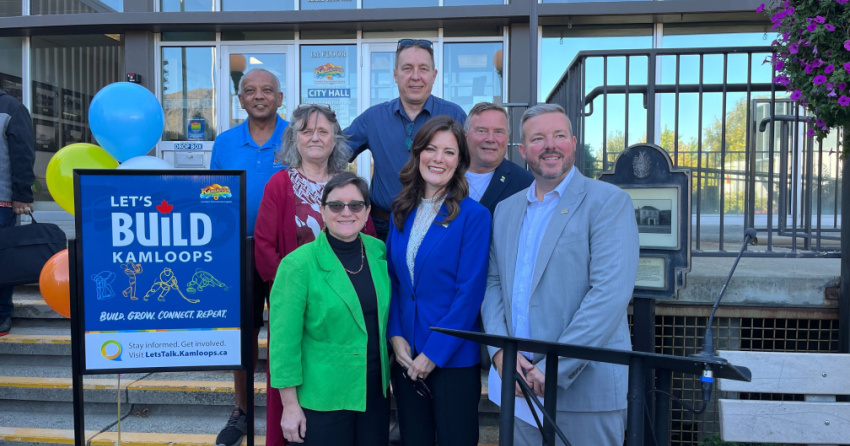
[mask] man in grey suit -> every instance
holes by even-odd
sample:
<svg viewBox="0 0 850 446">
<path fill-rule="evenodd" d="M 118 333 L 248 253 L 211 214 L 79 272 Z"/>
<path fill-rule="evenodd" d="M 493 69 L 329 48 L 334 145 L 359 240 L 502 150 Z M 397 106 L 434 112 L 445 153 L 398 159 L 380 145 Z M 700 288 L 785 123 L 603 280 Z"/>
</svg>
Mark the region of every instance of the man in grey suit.
<svg viewBox="0 0 850 446">
<path fill-rule="evenodd" d="M 632 202 L 628 194 L 617 187 L 585 177 L 574 167 L 576 142 L 569 120 L 560 105 L 542 104 L 530 108 L 523 114 L 520 152 L 533 174 L 534 182 L 526 191 L 518 193 L 500 203 L 495 211 L 487 288 L 482 308 L 482 319 L 486 333 L 616 349 L 632 349 L 626 314 L 636 276 L 639 251 L 639 241 Z M 577 445 L 623 445 L 627 402 L 627 367 L 561 357 L 558 368 L 557 423 L 571 443 Z M 544 394 L 544 355 L 519 352 L 517 369 L 538 397 Z M 540 445 L 542 438 L 536 427 L 515 418 L 515 445 Z M 492 361 L 501 377 L 502 351 L 491 347 Z"/>
</svg>

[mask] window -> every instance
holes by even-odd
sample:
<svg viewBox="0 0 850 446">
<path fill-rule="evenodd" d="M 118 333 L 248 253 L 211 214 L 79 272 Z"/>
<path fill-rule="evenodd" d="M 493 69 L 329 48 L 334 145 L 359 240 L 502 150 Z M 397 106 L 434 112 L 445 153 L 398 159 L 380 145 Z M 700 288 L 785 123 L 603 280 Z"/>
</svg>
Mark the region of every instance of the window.
<svg viewBox="0 0 850 446">
<path fill-rule="evenodd" d="M 38 15 L 63 14 L 90 13 L 110 13 L 123 12 L 123 0 L 100 0 L 96 1 L 74 0 L 31 0 L 31 15 Z"/>
<path fill-rule="evenodd" d="M 94 35 L 40 36 L 32 37 L 31 72 L 31 92 L 32 102 L 31 111 L 35 131 L 36 153 L 35 173 L 38 182 L 45 186 L 36 193 L 35 200 L 40 201 L 52 201 L 44 182 L 47 164 L 54 152 L 67 145 L 81 142 L 96 143 L 89 130 L 88 109 L 94 95 L 106 85 L 123 80 L 124 66 L 123 35 Z"/>
<path fill-rule="evenodd" d="M 502 73 L 496 69 L 501 68 L 502 60 L 502 42 L 488 42 L 486 43 L 444 43 L 443 82 L 444 99 L 460 105 L 468 113 L 474 104 L 484 101 L 502 103 Z"/>
<path fill-rule="evenodd" d="M 184 141 L 188 139 L 189 125 L 193 125 L 193 134 L 200 130 L 203 134 L 203 140 L 214 141 L 216 124 L 215 117 L 216 85 L 215 50 L 211 47 L 162 47 L 161 85 L 162 91 L 161 97 L 165 116 L 165 129 L 163 141 Z"/>
</svg>

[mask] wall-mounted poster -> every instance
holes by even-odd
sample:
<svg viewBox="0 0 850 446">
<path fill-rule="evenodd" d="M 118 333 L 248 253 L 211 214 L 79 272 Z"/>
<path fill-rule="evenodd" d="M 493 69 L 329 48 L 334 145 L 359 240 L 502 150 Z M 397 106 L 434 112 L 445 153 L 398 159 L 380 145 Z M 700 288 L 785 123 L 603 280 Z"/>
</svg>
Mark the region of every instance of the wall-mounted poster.
<svg viewBox="0 0 850 446">
<path fill-rule="evenodd" d="M 67 120 L 75 122 L 81 122 L 83 118 L 83 99 L 81 94 L 67 89 L 62 89 L 62 113 L 61 118 Z"/>
<path fill-rule="evenodd" d="M 190 171 L 165 174 L 172 171 L 107 171 L 77 170 L 76 177 L 76 225 L 79 244 L 76 289 L 82 291 L 83 334 L 86 370 L 194 368 L 238 366 L 242 361 L 241 332 L 243 313 L 241 264 L 244 242 L 244 173 L 228 171 Z"/>
<path fill-rule="evenodd" d="M 55 152 L 59 149 L 57 142 L 57 134 L 56 123 L 51 121 L 40 119 L 33 119 L 35 134 L 35 149 L 38 151 L 51 152 Z"/>
<path fill-rule="evenodd" d="M 306 45 L 301 47 L 301 103 L 316 103 L 329 105 L 335 112 L 338 120 L 343 128 L 347 127 L 357 115 L 357 50 L 355 45 Z"/>
<path fill-rule="evenodd" d="M 0 73 L 0 89 L 4 90 L 7 94 L 23 102 L 23 98 L 22 81 L 20 77 L 7 74 L 3 73 Z"/>
<path fill-rule="evenodd" d="M 33 81 L 33 114 L 37 114 L 51 117 L 56 116 L 56 107 L 58 100 L 58 93 L 54 87 L 50 85 Z"/>
<path fill-rule="evenodd" d="M 640 248 L 679 249 L 679 187 L 623 188 L 628 192 L 632 199 L 640 240 Z"/>
</svg>

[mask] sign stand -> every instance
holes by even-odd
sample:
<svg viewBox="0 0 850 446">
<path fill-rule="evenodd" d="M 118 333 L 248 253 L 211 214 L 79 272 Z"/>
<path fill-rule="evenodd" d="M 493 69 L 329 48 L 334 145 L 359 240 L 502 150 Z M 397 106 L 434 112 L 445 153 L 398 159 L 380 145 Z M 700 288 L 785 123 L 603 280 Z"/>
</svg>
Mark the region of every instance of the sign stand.
<svg viewBox="0 0 850 446">
<path fill-rule="evenodd" d="M 74 172 L 76 236 L 69 244 L 74 432 L 75 446 L 86 445 L 83 375 L 175 371 L 246 370 L 248 446 L 254 446 L 253 278 L 252 240 L 245 236 L 245 171 L 152 171 L 79 169 Z"/>
</svg>

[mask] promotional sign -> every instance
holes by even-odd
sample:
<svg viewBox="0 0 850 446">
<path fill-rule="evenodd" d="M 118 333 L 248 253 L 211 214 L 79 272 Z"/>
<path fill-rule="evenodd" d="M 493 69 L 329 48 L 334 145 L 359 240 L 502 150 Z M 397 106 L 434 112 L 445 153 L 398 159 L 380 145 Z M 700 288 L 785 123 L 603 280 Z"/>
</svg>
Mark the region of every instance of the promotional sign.
<svg viewBox="0 0 850 446">
<path fill-rule="evenodd" d="M 228 171 L 107 171 L 76 171 L 78 260 L 77 275 L 82 293 L 83 334 L 86 370 L 187 368 L 239 366 L 242 362 L 241 335 L 242 314 L 244 215 L 244 173 Z"/>
<path fill-rule="evenodd" d="M 301 48 L 301 67 L 302 73 L 301 103 L 317 103 L 329 105 L 335 112 L 340 125 L 344 128 L 348 126 L 357 114 L 357 50 L 355 45 L 306 45 Z"/>
</svg>

